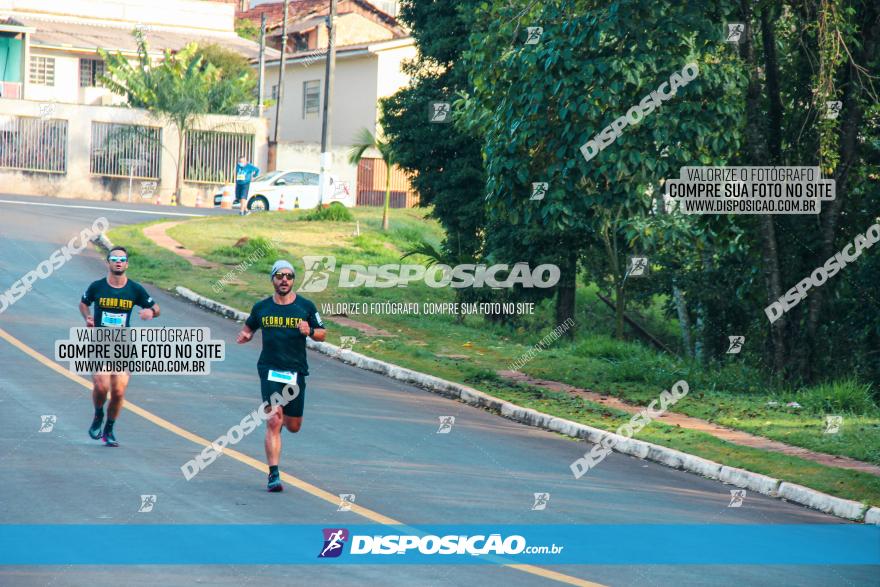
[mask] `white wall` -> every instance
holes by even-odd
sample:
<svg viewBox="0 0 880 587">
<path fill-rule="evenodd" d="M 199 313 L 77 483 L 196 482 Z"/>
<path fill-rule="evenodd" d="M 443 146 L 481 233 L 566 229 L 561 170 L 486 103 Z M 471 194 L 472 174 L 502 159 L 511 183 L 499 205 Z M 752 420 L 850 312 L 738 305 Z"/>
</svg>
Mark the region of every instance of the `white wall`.
<svg viewBox="0 0 880 587">
<path fill-rule="evenodd" d="M 415 46 L 411 44 L 381 51 L 381 45 L 372 52 L 349 57 L 337 56 L 332 107 L 331 141 L 335 145 L 350 145 L 356 133 L 363 127 L 375 132 L 379 114 L 377 99 L 391 95 L 409 83 L 409 76 L 402 71 L 402 61 L 416 55 Z M 308 64 L 295 61 L 287 63 L 285 75 L 285 90 L 282 110 L 281 141 L 293 143 L 321 143 L 321 113 L 304 119 L 302 113 L 303 103 L 303 81 L 319 79 L 321 87 L 321 108 L 323 108 L 323 91 L 325 63 L 322 57 Z M 278 70 L 277 64 L 266 66 L 265 95 L 271 97 L 272 86 L 277 84 Z M 270 129 L 274 128 L 274 106 L 265 113 L 270 120 Z"/>
<path fill-rule="evenodd" d="M 0 168 L 0 188 L 2 192 L 104 200 L 127 197 L 127 180 L 111 180 L 89 174 L 89 165 L 92 121 L 162 126 L 145 111 L 137 109 L 56 103 L 48 118 L 68 120 L 67 174 L 25 173 Z M 256 154 L 254 161 L 258 167 L 265 168 L 267 157 L 266 119 L 210 115 L 202 118 L 201 129 L 234 132 L 253 132 Z M 177 132 L 172 126 L 162 130 L 162 145 L 158 196 L 167 204 L 174 189 L 176 174 L 176 160 L 179 144 Z M 36 117 L 42 114 L 40 101 L 0 99 L 0 118 L 11 115 Z M 183 204 L 194 205 L 197 195 L 201 194 L 206 204 L 211 205 L 217 185 L 185 184 L 183 192 Z M 136 198 L 139 183 L 135 182 Z"/>
<path fill-rule="evenodd" d="M 403 61 L 417 56 L 417 50 L 414 44 L 378 52 L 377 97 L 382 98 L 395 94 L 399 89 L 408 85 L 410 78 L 402 69 Z"/>
<path fill-rule="evenodd" d="M 28 62 L 28 82 L 25 87 L 25 98 L 38 101 L 76 104 L 101 105 L 105 99 L 110 101 L 106 104 L 122 104 L 126 101 L 123 97 L 115 95 L 105 88 L 99 87 L 80 87 L 80 58 L 95 59 L 101 58 L 96 54 L 64 52 L 31 47 L 30 56 L 55 58 L 55 82 L 53 86 L 30 83 Z"/>
<path fill-rule="evenodd" d="M 375 128 L 376 112 L 377 58 L 371 54 L 337 60 L 334 82 L 334 97 L 332 102 L 331 127 L 331 139 L 333 144 L 350 145 L 355 132 L 362 127 Z M 324 96 L 325 62 L 321 59 L 310 64 L 290 63 L 286 66 L 280 137 L 282 142 L 299 143 L 320 143 Z M 321 90 L 321 103 L 317 114 L 303 118 L 303 82 L 319 79 Z M 265 96 L 271 97 L 272 86 L 277 84 L 278 67 L 274 64 L 266 67 Z M 270 120 L 270 128 L 274 128 L 274 106 L 265 113 Z"/>
</svg>

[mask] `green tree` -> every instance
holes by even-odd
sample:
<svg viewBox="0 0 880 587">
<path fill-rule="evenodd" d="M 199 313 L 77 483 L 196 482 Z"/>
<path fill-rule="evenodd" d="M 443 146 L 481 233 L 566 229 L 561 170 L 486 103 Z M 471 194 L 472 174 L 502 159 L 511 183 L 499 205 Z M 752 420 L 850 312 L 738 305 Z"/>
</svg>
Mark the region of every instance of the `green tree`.
<svg viewBox="0 0 880 587">
<path fill-rule="evenodd" d="M 404 64 L 404 70 L 410 77 L 409 85 L 381 102 L 381 124 L 388 139 L 394 146 L 397 164 L 411 175 L 412 185 L 419 195 L 420 206 L 431 207 L 431 213 L 445 229 L 446 236 L 441 244 L 445 257 L 473 259 L 479 257 L 483 247 L 485 224 L 484 202 L 485 176 L 481 151 L 481 140 L 478 135 L 454 124 L 433 123 L 429 121 L 430 102 L 455 102 L 458 92 L 468 89 L 468 72 L 461 64 L 461 54 L 467 47 L 464 41 L 469 33 L 471 3 L 458 1 L 404 0 L 400 6 L 399 19 L 409 28 L 418 48 L 417 58 Z"/>
<path fill-rule="evenodd" d="M 242 18 L 236 18 L 234 26 L 236 33 L 242 38 L 253 41 L 259 41 L 260 33 L 260 26 L 250 19 Z"/>
<path fill-rule="evenodd" d="M 243 80 L 243 90 L 251 95 L 250 101 L 255 102 L 257 85 L 257 76 L 254 69 L 246 57 L 217 44 L 213 43 L 199 46 L 197 54 L 203 59 L 202 68 L 212 65 L 221 71 L 221 75 Z"/>
<path fill-rule="evenodd" d="M 391 172 L 395 162 L 394 151 L 390 142 L 379 134 L 374 136 L 367 128 L 362 128 L 356 135 L 349 154 L 349 162 L 354 165 L 358 165 L 368 150 L 374 150 L 379 153 L 386 168 L 386 188 L 383 211 L 382 228 L 386 232 L 389 228 L 389 215 L 391 184 Z"/>
<path fill-rule="evenodd" d="M 138 46 L 137 58 L 133 63 L 119 52 L 111 54 L 100 48 L 99 53 L 106 64 L 106 72 L 101 79 L 102 84 L 113 92 L 126 98 L 128 107 L 145 109 L 157 118 L 175 127 L 180 138 L 176 160 L 177 171 L 175 186 L 175 199 L 180 204 L 183 182 L 186 133 L 194 128 L 205 114 L 237 114 L 238 104 L 251 101 L 247 75 L 236 76 L 226 75 L 217 67 L 203 58 L 196 43 L 190 43 L 176 53 L 165 49 L 163 57 L 158 63 L 154 63 L 149 53 L 149 47 L 141 30 L 137 29 L 133 32 Z"/>
<path fill-rule="evenodd" d="M 651 214 L 653 202 L 648 190 L 685 165 L 723 164 L 737 148 L 737 136 L 726 131 L 740 116 L 737 100 L 743 77 L 718 45 L 718 23 L 724 21 L 717 8 L 659 3 L 649 0 L 552 0 L 544 3 L 493 1 L 474 6 L 469 50 L 465 56 L 473 90 L 466 100 L 466 121 L 484 137 L 483 153 L 487 171 L 487 201 L 491 227 L 506 226 L 504 239 L 528 256 L 551 255 L 562 270 L 555 315 L 560 322 L 574 317 L 576 275 L 581 262 L 611 275 L 619 324 L 626 304 L 623 286 L 628 255 L 639 251 L 623 238 L 628 221 Z M 661 102 L 652 99 L 655 109 L 627 126 L 612 144 L 589 160 L 578 149 L 675 75 L 680 83 L 685 65 L 695 63 L 700 75 L 675 91 L 669 84 L 663 92 L 674 96 Z M 526 44 L 527 27 L 539 25 L 544 29 L 538 42 Z M 530 199 L 536 181 L 550 184 L 542 200 Z M 644 31 L 664 31 L 658 36 Z"/>
</svg>

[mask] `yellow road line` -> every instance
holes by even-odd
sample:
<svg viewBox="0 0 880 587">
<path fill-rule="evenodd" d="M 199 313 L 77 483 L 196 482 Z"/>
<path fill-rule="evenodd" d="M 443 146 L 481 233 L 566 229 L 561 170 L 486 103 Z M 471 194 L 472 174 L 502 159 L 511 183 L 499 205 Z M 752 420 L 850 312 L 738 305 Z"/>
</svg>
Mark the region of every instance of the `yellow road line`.
<svg viewBox="0 0 880 587">
<path fill-rule="evenodd" d="M 56 363 L 0 328 L 0 337 L 32 358 L 54 371 L 87 389 L 92 390 L 92 382 Z M 124 408 L 171 432 L 196 444 L 206 447 L 212 445 L 210 441 L 186 430 L 132 403 L 126 399 Z M 506 564 L 505 567 L 564 583 L 581 587 L 605 587 L 605 586 L 539 567 L 525 564 Z M 338 496 L 282 471 L 281 478 L 287 483 L 331 504 L 338 505 Z M 359 505 L 352 504 L 350 510 L 378 524 L 406 526 L 406 524 Z M 223 449 L 223 454 L 262 472 L 266 472 L 266 466 L 260 461 L 227 447 Z"/>
</svg>

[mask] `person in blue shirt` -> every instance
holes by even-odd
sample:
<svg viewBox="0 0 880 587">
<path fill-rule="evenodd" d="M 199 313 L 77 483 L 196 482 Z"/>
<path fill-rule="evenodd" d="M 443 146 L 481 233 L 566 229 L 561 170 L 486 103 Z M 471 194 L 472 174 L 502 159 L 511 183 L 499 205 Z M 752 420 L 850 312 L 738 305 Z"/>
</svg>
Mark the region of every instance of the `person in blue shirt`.
<svg viewBox="0 0 880 587">
<path fill-rule="evenodd" d="M 245 204 L 247 201 L 250 183 L 253 178 L 259 175 L 260 169 L 248 162 L 247 157 L 241 156 L 238 161 L 235 171 L 235 200 L 233 206 L 238 205 L 243 201 Z"/>
</svg>

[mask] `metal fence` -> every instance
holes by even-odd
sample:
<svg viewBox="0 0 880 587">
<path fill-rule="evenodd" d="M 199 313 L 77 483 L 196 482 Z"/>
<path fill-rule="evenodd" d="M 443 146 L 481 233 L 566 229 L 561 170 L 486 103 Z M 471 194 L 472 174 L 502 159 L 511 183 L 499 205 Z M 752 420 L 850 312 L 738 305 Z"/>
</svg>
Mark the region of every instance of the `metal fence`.
<svg viewBox="0 0 880 587">
<path fill-rule="evenodd" d="M 91 132 L 90 174 L 111 177 L 133 177 L 139 179 L 160 179 L 161 128 L 126 124 L 99 122 L 93 122 Z"/>
<path fill-rule="evenodd" d="M 357 198 L 356 202 L 358 206 L 384 206 L 387 173 L 385 163 L 379 158 L 364 158 L 359 162 L 357 172 Z M 417 192 L 412 188 L 407 174 L 394 165 L 391 169 L 391 179 L 390 208 L 410 208 L 418 205 L 419 199 Z"/>
<path fill-rule="evenodd" d="M 191 131 L 186 134 L 184 180 L 188 182 L 198 183 L 219 184 L 232 183 L 234 179 L 234 170 L 239 157 L 244 156 L 251 160 L 254 150 L 254 135 L 213 131 Z"/>
<path fill-rule="evenodd" d="M 35 172 L 66 174 L 67 168 L 68 122 L 63 120 L 33 117 L 9 116 L 0 118 L 0 168 L 12 169 Z"/>
</svg>

